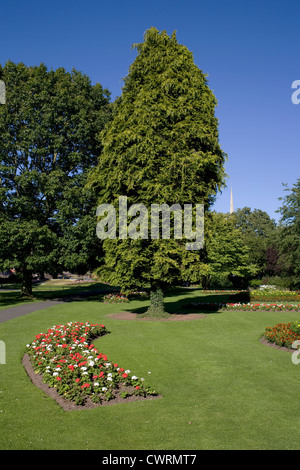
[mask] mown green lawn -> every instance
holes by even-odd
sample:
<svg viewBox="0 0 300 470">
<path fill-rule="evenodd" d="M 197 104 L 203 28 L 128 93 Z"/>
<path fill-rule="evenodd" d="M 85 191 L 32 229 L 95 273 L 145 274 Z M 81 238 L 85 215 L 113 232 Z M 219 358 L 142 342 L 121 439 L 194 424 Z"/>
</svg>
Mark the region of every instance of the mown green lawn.
<svg viewBox="0 0 300 470">
<path fill-rule="evenodd" d="M 266 326 L 299 319 L 300 313 L 243 312 L 231 311 L 207 314 L 203 319 L 173 321 L 116 320 L 107 316 L 112 313 L 123 311 L 143 311 L 148 304 L 145 300 L 118 305 L 89 300 L 64 304 L 16 318 L 0 324 L 0 339 L 6 344 L 6 364 L 0 364 L 0 449 L 29 449 L 164 450 L 241 449 L 300 449 L 299 366 L 292 363 L 290 353 L 271 348 L 260 343 L 259 339 Z M 26 344 L 32 342 L 35 334 L 46 331 L 50 326 L 70 321 L 102 322 L 111 333 L 95 341 L 96 346 L 112 360 L 139 377 L 143 377 L 164 397 L 159 399 L 65 412 L 49 397 L 32 385 L 21 363 Z M 180 311 L 180 304 L 199 295 L 198 290 L 175 291 L 167 299 L 167 305 L 171 311 Z"/>
</svg>

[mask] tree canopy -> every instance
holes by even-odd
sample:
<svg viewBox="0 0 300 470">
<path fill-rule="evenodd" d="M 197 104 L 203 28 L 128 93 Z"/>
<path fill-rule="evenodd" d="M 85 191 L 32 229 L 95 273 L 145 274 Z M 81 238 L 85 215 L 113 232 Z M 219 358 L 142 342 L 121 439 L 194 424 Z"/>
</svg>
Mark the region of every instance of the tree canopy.
<svg viewBox="0 0 300 470">
<path fill-rule="evenodd" d="M 82 234 L 80 228 L 91 227 L 94 214 L 95 200 L 90 190 L 85 189 L 86 176 L 88 169 L 95 165 L 102 148 L 99 134 L 110 116 L 109 93 L 100 84 L 92 85 L 90 79 L 75 69 L 70 73 L 61 68 L 49 71 L 44 64 L 37 66 L 26 66 L 22 63 L 16 64 L 10 61 L 0 68 L 0 77 L 6 85 L 6 103 L 0 107 L 0 265 L 2 269 L 14 268 L 23 277 L 23 293 L 31 294 L 31 273 L 45 271 L 56 273 L 65 268 L 77 269 L 78 265 L 84 263 L 87 268 L 93 254 L 95 239 L 90 237 L 91 244 L 89 250 L 83 249 L 81 242 Z M 77 253 L 76 261 L 72 254 Z"/>
</svg>

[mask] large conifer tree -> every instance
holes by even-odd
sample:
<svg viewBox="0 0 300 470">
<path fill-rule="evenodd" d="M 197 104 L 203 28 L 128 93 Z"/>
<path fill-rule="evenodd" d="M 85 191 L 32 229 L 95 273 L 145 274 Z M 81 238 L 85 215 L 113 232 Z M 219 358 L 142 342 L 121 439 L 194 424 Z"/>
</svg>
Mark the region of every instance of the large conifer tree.
<svg viewBox="0 0 300 470">
<path fill-rule="evenodd" d="M 116 100 L 112 120 L 107 126 L 102 136 L 103 150 L 98 167 L 91 175 L 91 181 L 99 195 L 98 204 L 113 204 L 117 209 L 119 196 L 128 196 L 128 207 L 136 203 L 145 205 L 149 210 L 151 204 L 196 204 L 204 204 L 207 210 L 212 204 L 216 193 L 224 185 L 224 162 L 226 157 L 219 144 L 218 122 L 215 116 L 216 98 L 208 86 L 206 75 L 195 65 L 192 53 L 184 46 L 178 43 L 175 32 L 171 36 L 152 27 L 144 34 L 144 42 L 134 45 L 137 55 L 125 79 L 121 97 Z M 106 262 L 100 272 L 105 274 L 106 280 L 126 289 L 150 285 L 151 289 L 149 313 L 162 315 L 163 310 L 163 292 L 166 285 L 183 280 L 196 280 L 200 278 L 201 252 L 187 251 L 183 240 L 150 239 L 106 239 L 104 243 Z"/>
</svg>

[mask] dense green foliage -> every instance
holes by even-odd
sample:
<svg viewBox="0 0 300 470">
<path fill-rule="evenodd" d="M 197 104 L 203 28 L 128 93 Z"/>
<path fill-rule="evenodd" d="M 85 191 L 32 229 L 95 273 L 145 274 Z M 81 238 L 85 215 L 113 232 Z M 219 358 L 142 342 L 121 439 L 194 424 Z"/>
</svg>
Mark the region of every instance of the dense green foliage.
<svg viewBox="0 0 300 470">
<path fill-rule="evenodd" d="M 244 242 L 247 246 L 249 250 L 250 261 L 257 266 L 257 275 L 262 276 L 266 274 L 276 274 L 276 272 L 271 272 L 271 251 L 274 244 L 274 236 L 276 228 L 276 224 L 267 213 L 259 209 L 255 209 L 252 211 L 248 206 L 241 209 L 238 209 L 233 213 L 236 221 L 236 227 L 241 230 Z"/>
<path fill-rule="evenodd" d="M 0 79 L 6 84 L 6 103 L 0 107 L 0 270 L 15 269 L 23 284 L 22 293 L 30 296 L 32 273 L 47 272 L 55 276 L 64 269 L 81 274 L 96 269 L 102 279 L 120 287 L 125 291 L 150 285 L 153 311 L 163 311 L 163 292 L 167 286 L 185 282 L 201 282 L 204 287 L 242 287 L 269 282 L 283 288 L 300 288 L 300 215 L 299 179 L 282 200 L 279 226 L 262 210 L 245 207 L 227 215 L 210 212 L 217 193 L 225 184 L 224 164 L 226 156 L 219 144 L 218 121 L 215 116 L 216 98 L 208 86 L 207 77 L 195 64 L 192 53 L 177 41 L 176 36 L 150 28 L 145 34 L 143 43 L 134 45 L 137 55 L 124 82 L 122 95 L 111 106 L 108 92 L 99 84 L 92 86 L 88 77 L 73 69 L 69 74 L 63 68 L 48 71 L 45 65 L 30 67 L 10 61 L 0 68 Z M 171 239 L 151 239 L 151 204 L 176 204 L 183 208 L 185 204 L 205 204 L 204 248 L 200 250 L 190 251 L 186 249 L 187 238 L 176 239 L 173 227 L 175 216 L 171 210 Z M 142 237 L 117 239 L 121 232 L 117 229 L 115 240 L 104 240 L 105 259 L 100 239 L 95 236 L 97 204 L 111 204 L 116 207 L 117 223 L 119 196 L 126 196 L 128 208 L 135 204 L 144 204 L 148 211 L 148 238 Z M 133 210 L 127 221 L 141 230 L 142 220 Z"/>
<path fill-rule="evenodd" d="M 106 304 L 95 301 L 70 302 L 0 323 L 0 337 L 6 344 L 6 365 L 1 365 L 1 410 L 0 449 L 5 450 L 70 450 L 143 450 L 182 451 L 217 449 L 278 449 L 299 449 L 299 408 L 295 403 L 295 395 L 299 382 L 299 367 L 292 363 L 290 353 L 277 350 L 260 343 L 260 337 L 268 326 L 299 319 L 299 312 L 227 311 L 206 314 L 204 319 L 188 321 L 130 321 L 118 320 L 109 316 L 120 312 L 145 310 L 148 300 L 140 300 L 127 304 Z M 64 412 L 56 402 L 32 384 L 21 363 L 26 344 L 31 342 L 35 334 L 47 331 L 50 325 L 56 325 L 65 322 L 76 321 L 102 323 L 112 333 L 95 341 L 95 346 L 110 358 L 141 377 L 162 395 L 161 399 L 99 407 L 91 410 Z M 226 300 L 225 295 L 204 294 L 194 289 L 179 289 L 166 296 L 165 302 L 167 310 L 178 313 L 182 304 L 194 300 L 217 302 Z"/>
<path fill-rule="evenodd" d="M 170 37 L 164 31 L 160 33 L 154 28 L 150 28 L 145 34 L 143 43 L 136 44 L 137 55 L 125 80 L 121 97 L 116 101 L 112 120 L 103 131 L 103 151 L 98 168 L 91 176 L 91 182 L 99 194 L 98 202 L 102 204 L 112 204 L 118 209 L 118 196 L 128 196 L 128 207 L 135 203 L 143 204 L 150 210 L 150 204 L 178 204 L 183 208 L 183 204 L 204 204 L 207 210 L 213 202 L 216 193 L 224 184 L 224 162 L 226 157 L 219 144 L 218 133 L 218 122 L 214 113 L 217 102 L 207 83 L 207 78 L 194 63 L 192 53 L 177 41 L 175 33 Z M 199 269 L 202 253 L 187 252 L 183 240 L 151 240 L 147 239 L 105 240 L 104 244 L 106 265 L 102 271 L 107 281 L 120 285 L 125 289 L 150 284 L 153 291 L 160 291 L 164 285 L 193 278 Z"/>
<path fill-rule="evenodd" d="M 99 84 L 92 86 L 88 77 L 75 70 L 68 74 L 63 68 L 48 71 L 45 65 L 28 67 L 21 63 L 17 64 L 8 61 L 0 70 L 0 78 L 6 83 L 6 104 L 0 107 L 0 266 L 2 270 L 13 268 L 23 277 L 23 293 L 31 294 L 31 273 L 46 271 L 55 274 L 63 269 L 82 270 L 86 271 L 88 267 L 95 267 L 95 262 L 99 256 L 99 243 L 91 233 L 94 218 L 95 200 L 91 192 L 85 189 L 86 171 L 96 164 L 101 148 L 99 134 L 109 116 L 109 93 Z"/>
<path fill-rule="evenodd" d="M 245 240 L 241 229 L 236 227 L 234 216 L 220 213 L 213 213 L 206 219 L 205 236 L 205 242 L 206 262 L 205 271 L 202 267 L 202 273 L 200 272 L 200 279 L 203 287 L 209 288 L 213 282 L 225 287 L 231 278 L 233 285 L 238 283 L 238 287 L 245 287 L 240 285 L 246 279 L 248 279 L 257 274 L 257 267 L 251 258 L 250 249 Z"/>
</svg>

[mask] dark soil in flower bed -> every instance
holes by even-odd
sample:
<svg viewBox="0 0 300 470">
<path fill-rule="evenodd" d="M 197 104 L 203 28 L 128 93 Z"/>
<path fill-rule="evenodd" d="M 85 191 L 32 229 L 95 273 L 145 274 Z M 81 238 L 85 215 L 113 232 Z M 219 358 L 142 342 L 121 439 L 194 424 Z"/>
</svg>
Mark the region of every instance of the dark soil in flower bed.
<svg viewBox="0 0 300 470">
<path fill-rule="evenodd" d="M 270 347 L 284 351 L 290 352 L 294 352 L 298 350 L 291 348 L 289 348 L 284 346 L 280 346 L 275 343 L 269 341 L 263 336 L 260 340 L 261 343 Z"/>
<path fill-rule="evenodd" d="M 52 398 L 66 411 L 79 410 L 95 408 L 100 406 L 104 406 L 111 405 L 119 403 L 126 403 L 136 401 L 157 399 L 163 397 L 160 395 L 151 395 L 146 397 L 133 395 L 126 398 L 121 397 L 122 392 L 132 393 L 134 389 L 133 387 L 125 387 L 124 385 L 120 386 L 118 390 L 115 391 L 115 397 L 108 401 L 104 401 L 104 400 L 100 403 L 93 403 L 89 397 L 83 405 L 77 405 L 73 402 L 64 398 L 57 393 L 56 389 L 43 382 L 43 378 L 41 374 L 36 374 L 33 369 L 29 355 L 25 354 L 23 358 L 22 363 L 27 373 L 33 384 L 45 393 Z"/>
</svg>

